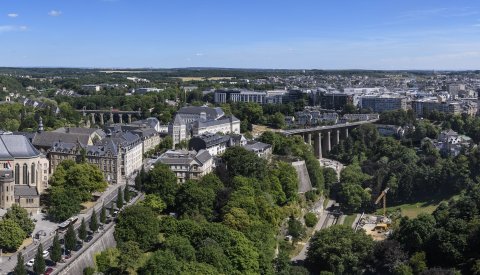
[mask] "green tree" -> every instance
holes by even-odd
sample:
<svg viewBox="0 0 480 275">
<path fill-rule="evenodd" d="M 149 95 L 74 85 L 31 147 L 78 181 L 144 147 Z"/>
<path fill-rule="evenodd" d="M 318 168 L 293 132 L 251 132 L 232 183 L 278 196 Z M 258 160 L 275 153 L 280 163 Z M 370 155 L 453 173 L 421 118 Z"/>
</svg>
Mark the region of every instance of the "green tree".
<svg viewBox="0 0 480 275">
<path fill-rule="evenodd" d="M 17 263 L 14 269 L 13 274 L 16 275 L 27 275 L 27 271 L 25 267 L 25 264 L 23 256 L 21 252 L 20 251 L 17 255 Z"/>
<path fill-rule="evenodd" d="M 105 205 L 103 204 L 101 209 L 100 216 L 100 222 L 103 224 L 107 223 L 106 222 L 106 218 L 107 218 Z"/>
<path fill-rule="evenodd" d="M 177 179 L 176 176 L 170 169 L 167 165 L 161 164 L 156 164 L 153 169 L 150 170 L 147 176 L 147 180 L 143 183 L 144 191 L 148 194 L 158 194 L 161 198 L 167 205 L 167 207 L 173 207 L 175 200 L 176 193 L 178 189 Z"/>
<path fill-rule="evenodd" d="M 428 268 L 426 262 L 426 256 L 425 252 L 421 251 L 423 252 L 418 252 L 413 254 L 410 259 L 409 262 L 410 265 L 413 272 L 413 274 L 420 274 Z"/>
<path fill-rule="evenodd" d="M 338 181 L 338 179 L 337 172 L 332 168 L 331 168 L 328 167 L 323 169 L 323 173 L 325 182 L 325 186 L 326 190 L 330 192 L 332 188 Z"/>
<path fill-rule="evenodd" d="M 0 221 L 0 246 L 3 250 L 7 251 L 12 252 L 16 251 L 17 249 L 22 243 L 26 236 L 25 232 L 22 229 L 16 222 L 10 219 L 5 219 Z"/>
<path fill-rule="evenodd" d="M 285 117 L 282 113 L 278 112 L 277 111 L 270 119 L 270 123 L 273 127 L 277 129 L 281 129 L 285 128 L 286 124 L 285 121 Z"/>
<path fill-rule="evenodd" d="M 51 186 L 48 191 L 48 213 L 50 219 L 56 222 L 60 222 L 65 220 L 78 213 L 81 209 L 81 201 L 78 196 L 76 196 L 77 193 L 76 189 L 70 188 L 64 188 L 55 186 Z"/>
<path fill-rule="evenodd" d="M 114 209 L 114 205 L 113 201 L 110 205 L 109 211 L 109 215 L 112 216 L 115 211 Z"/>
<path fill-rule="evenodd" d="M 196 182 L 192 181 L 188 181 L 181 185 L 177 193 L 175 204 L 176 209 L 180 215 L 194 216 L 199 214 L 203 216 L 208 219 L 212 216 L 216 195 L 212 189 L 205 187 L 201 186 Z"/>
<path fill-rule="evenodd" d="M 312 212 L 310 212 L 306 214 L 304 218 L 305 219 L 305 223 L 307 227 L 313 227 L 317 224 L 318 220 L 317 216 Z"/>
<path fill-rule="evenodd" d="M 121 209 L 122 208 L 124 204 L 123 193 L 122 189 L 120 187 L 118 188 L 116 204 L 117 208 Z"/>
<path fill-rule="evenodd" d="M 129 188 L 127 184 L 124 189 L 123 195 L 124 193 L 124 198 L 125 202 L 129 203 L 127 202 L 129 202 L 131 198 Z"/>
<path fill-rule="evenodd" d="M 10 219 L 16 222 L 22 229 L 26 234 L 26 236 L 30 236 L 32 233 L 35 227 L 34 223 L 29 217 L 27 210 L 23 208 L 17 204 L 13 204 L 9 210 L 7 210 L 7 212 L 4 217 L 4 219 Z"/>
<path fill-rule="evenodd" d="M 314 156 L 312 152 L 308 151 L 306 151 L 303 155 L 307 169 L 311 182 L 313 186 L 314 187 L 321 191 L 324 190 L 325 186 L 325 182 L 323 173 L 323 169 L 320 165 L 318 159 Z"/>
<path fill-rule="evenodd" d="M 363 173 L 361 168 L 358 164 L 354 163 L 356 164 L 349 165 L 342 170 L 340 176 L 342 184 L 353 184 L 360 185 L 360 187 L 363 183 L 371 178 L 372 177 L 367 174 Z"/>
<path fill-rule="evenodd" d="M 85 269 L 84 267 L 83 274 L 84 275 L 94 275 L 95 273 L 95 268 L 91 267 L 86 267 Z"/>
<path fill-rule="evenodd" d="M 284 192 L 288 201 L 292 201 L 296 200 L 298 191 L 298 184 L 299 186 L 296 170 L 291 164 L 283 162 L 278 162 L 277 165 L 276 173 L 281 184 Z"/>
<path fill-rule="evenodd" d="M 253 177 L 261 179 L 266 175 L 267 168 L 267 164 L 266 160 L 260 158 L 254 153 L 247 150 L 242 147 L 231 147 L 226 150 L 222 157 L 225 161 L 226 165 L 228 169 L 227 170 L 231 178 L 236 176 Z"/>
<path fill-rule="evenodd" d="M 72 224 L 71 223 L 68 227 L 67 231 L 64 238 L 65 240 L 65 249 L 68 250 L 72 250 L 75 248 L 77 240 L 76 234 L 74 228 Z"/>
<path fill-rule="evenodd" d="M 169 250 L 156 250 L 150 257 L 147 261 L 145 265 L 140 269 L 140 274 L 155 274 L 162 275 L 177 274 L 181 274 L 182 264 L 181 262 L 177 260 L 173 252 Z"/>
<path fill-rule="evenodd" d="M 76 196 L 78 196 L 81 201 L 87 201 L 92 199 L 92 193 L 98 191 L 104 191 L 108 185 L 104 178 L 102 173 L 98 167 L 88 163 L 83 163 L 77 164 L 72 161 L 63 161 L 55 171 L 50 180 L 50 184 L 55 187 L 67 189 L 70 191 L 74 189 L 77 193 Z"/>
<path fill-rule="evenodd" d="M 87 230 L 85 220 L 86 219 L 82 218 L 80 228 L 79 226 L 78 233 L 78 238 L 83 241 L 86 239 L 87 235 Z"/>
<path fill-rule="evenodd" d="M 435 231 L 436 227 L 435 219 L 432 215 L 424 214 L 420 214 L 416 219 L 401 218 L 398 229 L 394 231 L 393 238 L 397 240 L 404 245 L 405 249 L 411 253 L 423 250 L 425 244 L 430 238 Z"/>
<path fill-rule="evenodd" d="M 369 193 L 359 185 L 354 183 L 347 183 L 341 185 L 340 190 L 338 194 L 338 201 L 343 209 L 348 212 L 352 213 L 357 211 L 364 205 L 370 201 L 371 197 Z"/>
<path fill-rule="evenodd" d="M 175 235 L 174 235 L 167 238 L 164 243 L 165 248 L 173 252 L 178 260 L 192 261 L 196 261 L 195 250 L 193 246 L 192 246 L 190 242 L 187 238 Z"/>
<path fill-rule="evenodd" d="M 120 253 L 118 258 L 119 266 L 122 271 L 125 271 L 130 268 L 134 268 L 137 266 L 138 262 L 139 255 L 141 255 L 142 251 L 137 243 L 133 241 L 128 241 L 126 242 L 121 244 L 119 248 Z"/>
<path fill-rule="evenodd" d="M 216 241 L 212 239 L 203 240 L 197 250 L 196 255 L 197 261 L 209 264 L 216 267 L 220 272 L 229 273 L 227 272 L 232 271 L 232 266 L 230 260 L 225 253 L 225 249 Z"/>
<path fill-rule="evenodd" d="M 139 205 L 133 205 L 126 208 L 119 216 L 114 235 L 116 240 L 120 245 L 124 242 L 131 241 L 137 242 L 141 248 L 145 250 L 153 247 L 157 243 L 158 237 L 157 237 L 159 230 L 159 222 L 154 212 L 150 208 Z"/>
<path fill-rule="evenodd" d="M 53 241 L 52 248 L 50 255 L 51 260 L 56 263 L 60 261 L 61 259 L 62 250 L 58 234 L 56 234 Z"/>
<path fill-rule="evenodd" d="M 43 247 L 41 243 L 40 243 L 37 249 L 37 251 L 34 262 L 33 269 L 36 274 L 42 274 L 45 272 L 46 266 L 45 260 L 43 256 Z"/>
<path fill-rule="evenodd" d="M 296 242 L 302 238 L 305 234 L 305 228 L 300 221 L 299 221 L 292 216 L 290 216 L 288 223 L 288 234 L 292 236 L 294 242 Z"/>
<path fill-rule="evenodd" d="M 95 255 L 95 262 L 98 272 L 101 272 L 105 274 L 109 274 L 111 270 L 115 270 L 119 265 L 119 260 L 120 253 L 118 249 L 116 248 L 107 248 L 107 249 L 98 254 Z"/>
<path fill-rule="evenodd" d="M 141 205 L 143 205 L 150 208 L 151 209 L 157 214 L 161 214 L 166 207 L 166 206 L 165 202 L 161 199 L 159 195 L 155 194 L 149 194 L 145 196 L 144 200 L 139 203 Z"/>
<path fill-rule="evenodd" d="M 405 264 L 408 258 L 407 254 L 403 250 L 401 244 L 394 240 L 383 240 L 385 241 L 376 242 L 374 245 L 372 261 L 373 273 L 376 274 L 393 274 L 395 271 L 398 265 Z"/>
<path fill-rule="evenodd" d="M 91 230 L 95 232 L 97 229 L 98 231 L 99 226 L 97 217 L 96 212 L 93 208 L 92 214 L 90 220 L 89 226 Z"/>
<path fill-rule="evenodd" d="M 313 272 L 328 271 L 338 274 L 356 274 L 362 270 L 365 263 L 366 258 L 371 255 L 374 243 L 370 236 L 368 236 L 362 231 L 355 232 L 349 226 L 335 226 L 316 232 L 311 240 L 307 253 L 306 264 Z"/>
</svg>

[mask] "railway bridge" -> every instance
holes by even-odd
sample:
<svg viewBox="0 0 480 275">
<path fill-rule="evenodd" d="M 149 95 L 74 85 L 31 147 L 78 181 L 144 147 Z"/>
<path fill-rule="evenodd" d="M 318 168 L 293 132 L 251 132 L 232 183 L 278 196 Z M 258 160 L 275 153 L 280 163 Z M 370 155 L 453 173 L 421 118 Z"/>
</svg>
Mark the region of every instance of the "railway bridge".
<svg viewBox="0 0 480 275">
<path fill-rule="evenodd" d="M 115 117 L 117 117 L 116 122 L 122 124 L 124 116 L 127 116 L 127 123 L 132 123 L 132 115 L 136 115 L 136 116 L 140 117 L 142 113 L 141 110 L 135 111 L 123 111 L 115 109 L 113 107 L 108 110 L 87 110 L 85 106 L 80 110 L 76 111 L 82 113 L 84 117 L 90 114 L 91 124 L 96 124 L 98 119 L 100 125 L 104 125 L 106 121 L 105 118 L 108 117 L 108 123 L 115 123 Z"/>
<path fill-rule="evenodd" d="M 281 133 L 287 136 L 298 135 L 302 136 L 305 142 L 313 146 L 315 156 L 320 159 L 324 155 L 331 151 L 332 147 L 340 143 L 340 140 L 348 138 L 350 130 L 365 124 L 373 123 L 378 121 L 378 119 L 372 119 L 364 121 L 350 122 L 342 124 L 338 124 L 325 126 L 321 126 L 302 129 L 295 129 L 282 131 Z"/>
</svg>

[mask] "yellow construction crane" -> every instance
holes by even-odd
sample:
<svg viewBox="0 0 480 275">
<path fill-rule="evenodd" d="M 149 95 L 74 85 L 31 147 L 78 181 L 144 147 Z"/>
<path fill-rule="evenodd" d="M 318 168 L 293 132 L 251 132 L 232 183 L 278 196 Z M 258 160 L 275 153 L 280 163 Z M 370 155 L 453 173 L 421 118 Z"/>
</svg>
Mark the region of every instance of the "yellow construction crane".
<svg viewBox="0 0 480 275">
<path fill-rule="evenodd" d="M 375 202 L 375 205 L 377 205 L 380 201 L 381 200 L 383 199 L 383 217 L 386 218 L 386 195 L 389 189 L 388 186 L 387 188 L 383 190 Z"/>
</svg>

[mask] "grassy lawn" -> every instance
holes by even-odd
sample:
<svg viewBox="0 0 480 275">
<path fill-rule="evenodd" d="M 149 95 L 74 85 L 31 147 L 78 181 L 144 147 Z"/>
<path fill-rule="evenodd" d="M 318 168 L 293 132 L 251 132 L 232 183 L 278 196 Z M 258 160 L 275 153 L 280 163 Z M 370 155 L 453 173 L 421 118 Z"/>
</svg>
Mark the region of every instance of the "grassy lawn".
<svg viewBox="0 0 480 275">
<path fill-rule="evenodd" d="M 357 215 L 358 214 L 350 214 L 352 215 L 348 215 L 345 219 L 343 223 L 343 225 L 346 225 L 351 227 L 353 223 L 354 222 Z"/>
<path fill-rule="evenodd" d="M 402 216 L 406 216 L 410 218 L 416 218 L 420 214 L 429 214 L 433 213 L 440 203 L 444 201 L 448 201 L 450 198 L 446 199 L 433 199 L 429 201 L 424 202 L 420 202 L 410 203 L 388 207 L 387 208 L 387 213 L 391 213 L 395 212 L 400 209 Z M 383 214 L 381 207 L 375 213 L 379 215 Z M 452 197 L 452 199 L 457 199 L 458 195 Z"/>
</svg>

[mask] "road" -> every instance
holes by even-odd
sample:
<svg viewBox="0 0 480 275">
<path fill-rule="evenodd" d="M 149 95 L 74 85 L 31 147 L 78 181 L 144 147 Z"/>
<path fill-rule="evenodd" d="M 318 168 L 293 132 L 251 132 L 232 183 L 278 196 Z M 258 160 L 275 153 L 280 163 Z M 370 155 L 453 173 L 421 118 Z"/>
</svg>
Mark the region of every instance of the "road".
<svg viewBox="0 0 480 275">
<path fill-rule="evenodd" d="M 93 207 L 83 214 L 78 214 L 78 220 L 73 227 L 77 230 L 83 217 L 87 221 L 89 220 L 92 213 L 93 209 L 95 209 L 96 213 L 100 213 L 103 204 L 107 205 L 116 199 L 118 190 L 119 187 L 124 188 L 125 184 L 119 184 L 117 185 L 110 185 L 107 190 L 103 193 L 97 201 L 94 207 Z M 35 256 L 39 243 L 42 243 L 44 250 L 46 250 L 52 245 L 55 234 L 58 224 L 53 224 L 53 225 L 47 228 L 46 226 L 39 227 L 46 232 L 47 236 L 39 238 L 41 240 L 34 240 L 34 242 L 25 248 L 21 251 L 25 261 L 26 262 L 35 257 Z M 6 274 L 14 269 L 17 261 L 17 252 L 10 257 L 0 257 L 0 274 Z M 36 225 L 34 234 L 39 231 Z M 49 223 L 44 221 L 38 220 L 40 221 L 36 222 L 42 224 L 42 222 Z M 63 238 L 63 234 L 64 233 L 60 234 L 60 238 Z M 131 184 L 133 180 L 129 180 L 129 184 Z M 46 217 L 38 216 L 44 219 Z"/>
<path fill-rule="evenodd" d="M 312 236 L 318 231 L 331 226 L 337 222 L 337 218 L 334 217 L 330 212 L 326 210 L 327 209 L 334 204 L 335 204 L 335 200 L 329 200 L 325 209 L 323 209 L 323 205 L 323 200 L 319 200 L 322 202 L 322 205 L 318 206 L 316 204 L 316 207 L 318 207 L 315 212 L 320 214 L 318 221 L 313 230 Z M 299 254 L 291 259 L 293 261 L 304 261 L 306 257 L 306 253 L 307 253 L 310 241 L 310 238 L 309 238 Z"/>
<path fill-rule="evenodd" d="M 70 258 L 66 264 L 59 265 L 52 274 L 66 274 L 64 275 L 73 274 L 78 274 L 80 273 L 71 271 L 74 269 L 83 271 L 84 266 L 78 262 L 82 256 L 90 256 L 88 255 L 83 255 L 86 253 L 101 252 L 96 250 L 100 249 L 93 246 L 102 239 L 108 237 L 108 234 L 113 235 L 114 230 L 116 223 L 112 221 L 110 224 L 106 225 L 100 233 L 96 233 L 93 239 L 88 243 L 84 243 L 84 246 L 77 252 L 73 254 L 71 260 Z M 144 193 L 139 193 L 138 195 L 124 206 L 134 205 L 137 201 L 144 199 Z"/>
</svg>

